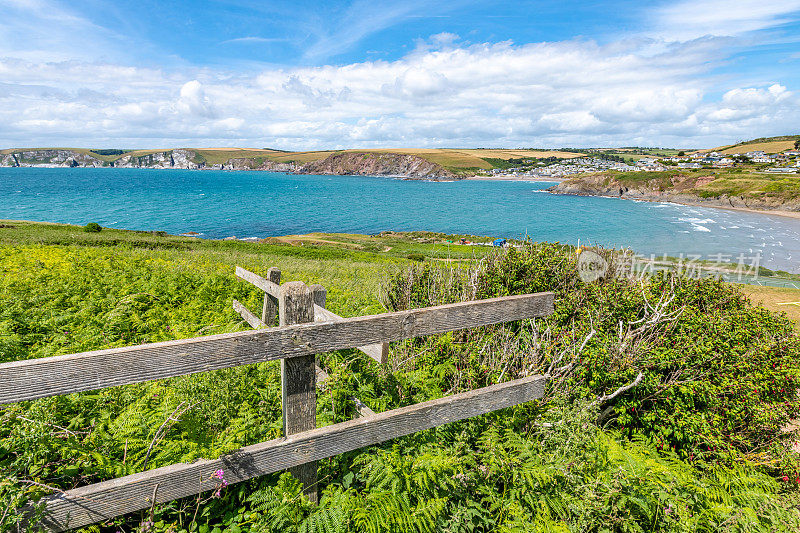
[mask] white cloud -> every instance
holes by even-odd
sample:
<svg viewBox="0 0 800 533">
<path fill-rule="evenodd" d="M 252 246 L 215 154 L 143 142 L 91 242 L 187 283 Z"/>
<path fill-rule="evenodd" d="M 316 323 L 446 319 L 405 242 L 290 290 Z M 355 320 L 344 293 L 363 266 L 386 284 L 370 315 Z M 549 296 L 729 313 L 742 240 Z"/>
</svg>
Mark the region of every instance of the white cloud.
<svg viewBox="0 0 800 533">
<path fill-rule="evenodd" d="M 54 0 L 0 0 L 0 56 L 9 56 L 36 62 L 55 62 L 79 59 L 84 60 L 110 59 L 128 57 L 132 42 L 111 30 L 99 26 L 69 10 L 63 8 Z"/>
<path fill-rule="evenodd" d="M 778 80 L 739 86 L 729 80 L 719 97 L 721 80 L 712 77 L 713 68 L 725 60 L 730 39 L 712 37 L 693 39 L 708 32 L 737 34 L 778 24 L 789 18 L 800 0 L 781 0 L 761 6 L 747 1 L 725 9 L 714 0 L 660 10 L 661 29 L 683 28 L 686 42 L 647 38 L 618 39 L 604 45 L 586 39 L 518 45 L 508 42 L 464 45 L 455 34 L 440 33 L 418 43 L 416 49 L 398 60 L 293 68 L 265 68 L 251 72 L 186 67 L 176 68 L 134 66 L 119 49 L 117 35 L 57 8 L 50 0 L 0 0 L 0 6 L 15 16 L 0 19 L 0 146 L 44 145 L 111 146 L 115 147 L 244 145 L 299 149 L 383 146 L 459 146 L 715 145 L 736 139 L 791 132 L 800 121 L 800 99 Z M 362 0 L 344 17 L 354 23 L 346 29 L 317 35 L 318 49 L 310 54 L 332 55 L 414 13 L 421 3 L 409 3 L 383 14 L 370 1 Z M 270 39 L 244 36 L 228 42 L 261 43 Z M 32 35 L 23 45 L 15 44 L 10 36 Z"/>
<path fill-rule="evenodd" d="M 95 145 L 99 143 L 130 146 L 223 145 L 232 143 L 300 149 L 364 146 L 548 146 L 620 144 L 707 145 L 728 138 L 743 138 L 789 131 L 800 120 L 800 104 L 796 95 L 780 84 L 761 87 L 734 87 L 714 101 L 705 96 L 711 88 L 703 73 L 722 53 L 707 42 L 668 46 L 656 55 L 648 44 L 634 41 L 604 46 L 585 40 L 515 46 L 509 43 L 485 44 L 430 51 L 418 50 L 395 62 L 378 61 L 336 66 L 265 70 L 250 76 L 197 69 L 166 74 L 159 70 L 82 62 L 46 63 L 0 60 L 0 71 L 10 75 L 0 87 L 0 139 L 3 145 Z"/>
<path fill-rule="evenodd" d="M 215 113 L 210 102 L 205 93 L 203 85 L 197 80 L 193 80 L 186 83 L 181 87 L 177 104 L 177 109 L 181 112 L 187 115 L 208 118 L 213 118 Z"/>
<path fill-rule="evenodd" d="M 687 40 L 705 36 L 734 36 L 774 27 L 797 20 L 800 16 L 800 0 L 682 0 L 667 4 L 653 11 L 650 16 L 655 29 L 654 34 L 668 41 Z"/>
</svg>

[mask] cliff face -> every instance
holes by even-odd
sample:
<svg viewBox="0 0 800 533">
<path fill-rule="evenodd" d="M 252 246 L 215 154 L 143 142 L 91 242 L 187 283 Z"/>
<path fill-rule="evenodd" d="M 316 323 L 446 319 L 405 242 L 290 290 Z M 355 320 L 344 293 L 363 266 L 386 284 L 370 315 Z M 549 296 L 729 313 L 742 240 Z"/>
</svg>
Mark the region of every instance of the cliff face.
<svg viewBox="0 0 800 533">
<path fill-rule="evenodd" d="M 228 160 L 225 164 L 215 165 L 211 168 L 222 170 L 254 170 L 284 172 L 289 172 L 294 171 L 296 167 L 293 163 L 280 163 L 268 159 L 256 158 L 233 158 Z"/>
<path fill-rule="evenodd" d="M 292 171 L 296 167 L 291 163 L 280 163 L 264 158 L 232 158 L 223 163 L 209 164 L 196 151 L 189 149 L 177 149 L 141 154 L 124 154 L 113 160 L 104 160 L 81 151 L 65 149 L 41 149 L 37 150 L 22 150 L 0 155 L 0 167 L 29 167 L 33 166 L 50 167 L 104 167 L 127 168 L 178 169 L 252 170 Z"/>
<path fill-rule="evenodd" d="M 458 177 L 441 166 L 417 156 L 408 154 L 361 152 L 345 152 L 330 155 L 326 159 L 309 163 L 299 168 L 297 173 L 306 174 L 363 175 L 404 177 L 413 179 L 446 180 L 456 179 Z"/>
<path fill-rule="evenodd" d="M 103 161 L 90 155 L 71 150 L 63 149 L 43 149 L 41 150 L 23 150 L 0 156 L 0 166 L 10 167 L 31 166 L 68 167 L 100 167 L 105 165 Z"/>
<path fill-rule="evenodd" d="M 195 169 L 202 168 L 203 164 L 196 161 L 196 154 L 194 151 L 185 149 L 176 149 L 162 152 L 158 152 L 141 155 L 125 155 L 109 163 L 108 166 L 112 166 L 116 168 L 149 168 L 162 169 L 167 168 L 190 169 Z"/>
<path fill-rule="evenodd" d="M 703 205 L 711 207 L 727 207 L 764 210 L 800 211 L 800 200 L 760 194 L 756 196 L 748 195 L 714 194 L 703 190 L 703 186 L 713 181 L 716 176 L 693 176 L 679 175 L 631 182 L 603 173 L 583 176 L 567 180 L 547 189 L 551 193 L 590 196 L 606 196 L 640 200 L 670 202 L 692 205 Z"/>
<path fill-rule="evenodd" d="M 119 156 L 102 158 L 83 151 L 64 149 L 39 149 L 35 150 L 20 150 L 0 155 L 0 166 L 7 167 L 103 167 L 128 168 L 242 170 L 294 171 L 301 174 L 324 174 L 394 176 L 413 179 L 446 180 L 458 179 L 455 175 L 440 165 L 414 155 L 391 153 L 357 152 L 336 153 L 323 160 L 312 162 L 297 168 L 294 163 L 279 163 L 264 156 L 252 157 L 236 157 L 228 159 L 223 163 L 209 163 L 203 155 L 192 149 L 177 149 L 145 153 L 139 152 L 125 153 Z"/>
</svg>

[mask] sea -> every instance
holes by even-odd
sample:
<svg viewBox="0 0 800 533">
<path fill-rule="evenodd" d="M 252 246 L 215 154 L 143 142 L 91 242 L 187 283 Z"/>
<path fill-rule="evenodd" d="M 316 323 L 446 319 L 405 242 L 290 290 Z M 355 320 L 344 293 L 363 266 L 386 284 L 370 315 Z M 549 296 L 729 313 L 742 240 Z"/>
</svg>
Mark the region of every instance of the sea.
<svg viewBox="0 0 800 533">
<path fill-rule="evenodd" d="M 268 172 L 82 168 L 0 168 L 0 218 L 80 224 L 95 222 L 107 227 L 137 230 L 161 230 L 173 234 L 195 232 L 206 238 L 257 238 L 315 232 L 335 232 L 373 234 L 383 231 L 427 231 L 613 247 L 626 247 L 646 257 L 669 256 L 744 263 L 800 274 L 800 219 L 670 203 L 642 202 L 614 198 L 555 195 L 544 190 L 554 184 L 541 182 L 463 180 L 454 182 L 434 182 L 359 176 L 302 175 Z"/>
</svg>

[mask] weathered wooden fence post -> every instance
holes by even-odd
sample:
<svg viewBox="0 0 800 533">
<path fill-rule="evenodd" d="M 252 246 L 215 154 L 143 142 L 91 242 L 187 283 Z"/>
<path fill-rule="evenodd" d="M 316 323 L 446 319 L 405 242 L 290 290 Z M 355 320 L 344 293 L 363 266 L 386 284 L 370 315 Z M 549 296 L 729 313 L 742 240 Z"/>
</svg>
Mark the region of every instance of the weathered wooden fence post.
<svg viewBox="0 0 800 533">
<path fill-rule="evenodd" d="M 264 296 L 261 321 L 269 327 L 274 325 L 275 318 L 278 314 L 278 303 L 276 298 L 268 293 L 266 291 Z M 266 279 L 280 286 L 281 270 L 275 267 L 268 268 Z"/>
<path fill-rule="evenodd" d="M 284 431 L 286 436 L 316 428 L 316 356 L 312 354 L 296 357 L 281 359 L 282 406 Z M 311 290 L 303 283 L 298 281 L 286 283 L 280 286 L 279 311 L 280 327 L 300 323 L 314 322 L 314 301 Z M 289 470 L 303 485 L 304 494 L 313 502 L 318 502 L 317 479 L 317 464 L 315 460 Z"/>
<path fill-rule="evenodd" d="M 312 284 L 309 288 L 312 294 L 314 304 L 324 308 L 326 307 L 327 291 L 323 285 L 317 284 Z"/>
</svg>

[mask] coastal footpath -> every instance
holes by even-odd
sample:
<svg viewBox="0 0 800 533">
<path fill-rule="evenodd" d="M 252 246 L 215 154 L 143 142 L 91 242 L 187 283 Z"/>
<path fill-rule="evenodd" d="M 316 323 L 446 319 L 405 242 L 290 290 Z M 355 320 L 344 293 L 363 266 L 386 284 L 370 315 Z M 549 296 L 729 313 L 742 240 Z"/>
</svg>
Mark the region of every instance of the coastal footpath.
<svg viewBox="0 0 800 533">
<path fill-rule="evenodd" d="M 564 181 L 547 189 L 551 193 L 573 195 L 615 197 L 626 199 L 678 203 L 682 204 L 768 212 L 798 217 L 800 213 L 800 181 L 796 177 L 764 175 L 753 172 L 745 173 L 700 171 L 690 172 L 666 172 L 630 173 L 605 172 L 578 176 Z"/>
</svg>

